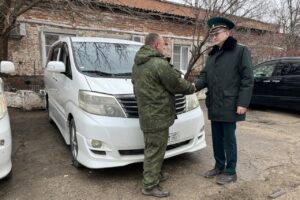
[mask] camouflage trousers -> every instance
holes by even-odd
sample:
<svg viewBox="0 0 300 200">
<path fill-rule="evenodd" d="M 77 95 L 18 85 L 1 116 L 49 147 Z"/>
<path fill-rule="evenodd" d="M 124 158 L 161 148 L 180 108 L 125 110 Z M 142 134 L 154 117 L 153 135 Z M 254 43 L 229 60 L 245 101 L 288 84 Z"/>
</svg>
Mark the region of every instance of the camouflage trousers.
<svg viewBox="0 0 300 200">
<path fill-rule="evenodd" d="M 161 173 L 162 164 L 163 162 L 168 140 L 169 130 L 168 128 L 163 130 L 155 132 L 144 132 L 144 140 L 145 144 L 144 157 L 145 155 L 144 161 L 143 184 L 144 188 L 151 188 L 159 184 Z"/>
</svg>

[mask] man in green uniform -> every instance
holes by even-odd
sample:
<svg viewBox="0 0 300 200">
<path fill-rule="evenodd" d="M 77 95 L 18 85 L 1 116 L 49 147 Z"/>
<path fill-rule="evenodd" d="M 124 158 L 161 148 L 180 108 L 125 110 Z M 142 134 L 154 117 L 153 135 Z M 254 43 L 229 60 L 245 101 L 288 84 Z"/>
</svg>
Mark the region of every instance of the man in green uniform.
<svg viewBox="0 0 300 200">
<path fill-rule="evenodd" d="M 195 86 L 191 83 L 181 78 L 181 74 L 171 66 L 165 56 L 165 43 L 162 37 L 155 33 L 149 33 L 145 39 L 145 44 L 137 53 L 135 57 L 135 63 L 133 67 L 132 80 L 134 87 L 134 93 L 136 97 L 138 107 L 140 126 L 144 134 L 144 144 L 145 142 L 144 157 L 143 188 L 142 193 L 145 195 L 149 195 L 157 197 L 164 197 L 169 196 L 169 192 L 161 187 L 159 186 L 159 182 L 163 179 L 161 169 L 167 145 L 169 132 L 169 127 L 173 124 L 176 117 L 175 102 L 175 94 L 192 94 L 195 90 Z"/>
<path fill-rule="evenodd" d="M 245 120 L 245 114 L 251 99 L 253 84 L 253 77 L 251 57 L 248 48 L 237 43 L 237 40 L 230 35 L 230 30 L 235 26 L 233 22 L 225 18 L 219 17 L 212 17 L 207 23 L 210 29 L 210 36 L 211 40 L 214 45 L 210 52 L 204 68 L 195 82 L 196 87 L 198 91 L 206 87 L 208 89 L 206 97 L 206 105 L 208 109 L 208 116 L 211 121 L 212 138 L 215 163 L 214 168 L 205 173 L 205 178 L 212 178 L 217 176 L 217 183 L 222 185 L 228 183 L 233 182 L 237 180 L 236 170 L 237 158 L 237 148 L 235 132 L 236 128 L 236 122 Z"/>
</svg>

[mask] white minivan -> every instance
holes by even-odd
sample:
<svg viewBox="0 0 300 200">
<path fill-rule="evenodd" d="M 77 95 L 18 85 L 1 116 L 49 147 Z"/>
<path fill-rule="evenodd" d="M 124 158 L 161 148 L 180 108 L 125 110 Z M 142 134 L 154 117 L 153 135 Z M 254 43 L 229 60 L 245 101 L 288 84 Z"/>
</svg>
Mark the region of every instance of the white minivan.
<svg viewBox="0 0 300 200">
<path fill-rule="evenodd" d="M 138 162 L 142 162 L 144 158 L 143 153 L 144 146 L 143 135 L 139 125 L 137 105 L 133 91 L 133 86 L 131 80 L 131 73 L 135 54 L 143 44 L 132 41 L 104 38 L 82 37 L 68 37 L 61 39 L 53 44 L 49 50 L 48 59 L 44 76 L 47 106 L 50 120 L 55 122 L 65 141 L 70 146 L 73 164 L 76 167 L 85 166 L 89 168 L 104 168 L 122 166 Z M 177 118 L 170 128 L 168 145 L 165 158 L 199 150 L 206 146 L 204 127 L 204 117 L 195 93 L 191 95 L 176 95 L 176 104 Z"/>
<path fill-rule="evenodd" d="M 4 86 L 3 81 L 0 76 L 0 179 L 9 176 L 12 168 L 11 156 L 12 148 L 12 143 L 11 130 L 9 116 L 7 109 L 6 98 L 5 100 L 4 91 Z M 15 70 L 14 64 L 12 62 L 8 61 L 1 61 L 0 64 L 0 72 L 3 73 L 13 73 Z"/>
</svg>

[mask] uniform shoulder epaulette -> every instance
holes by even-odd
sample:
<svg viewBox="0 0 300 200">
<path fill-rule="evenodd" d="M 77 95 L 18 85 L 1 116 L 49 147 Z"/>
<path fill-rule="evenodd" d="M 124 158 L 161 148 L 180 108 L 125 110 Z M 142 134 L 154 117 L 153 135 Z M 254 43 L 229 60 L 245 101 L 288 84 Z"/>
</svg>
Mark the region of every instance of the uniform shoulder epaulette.
<svg viewBox="0 0 300 200">
<path fill-rule="evenodd" d="M 247 47 L 245 44 L 237 43 L 238 45 L 242 46 Z"/>
</svg>

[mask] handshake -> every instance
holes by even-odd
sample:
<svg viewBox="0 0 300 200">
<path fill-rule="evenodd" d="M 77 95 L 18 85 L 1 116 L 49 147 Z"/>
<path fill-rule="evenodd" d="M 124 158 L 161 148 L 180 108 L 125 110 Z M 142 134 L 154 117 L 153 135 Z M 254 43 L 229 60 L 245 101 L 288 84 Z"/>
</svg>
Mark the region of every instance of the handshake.
<svg viewBox="0 0 300 200">
<path fill-rule="evenodd" d="M 193 94 L 194 93 L 198 90 L 197 89 L 195 85 L 195 83 L 192 83 L 192 85 L 194 88 Z"/>
</svg>

